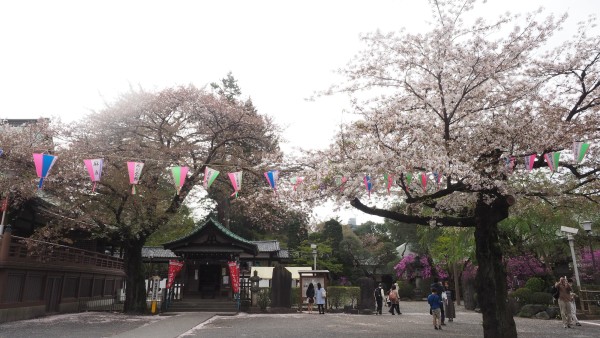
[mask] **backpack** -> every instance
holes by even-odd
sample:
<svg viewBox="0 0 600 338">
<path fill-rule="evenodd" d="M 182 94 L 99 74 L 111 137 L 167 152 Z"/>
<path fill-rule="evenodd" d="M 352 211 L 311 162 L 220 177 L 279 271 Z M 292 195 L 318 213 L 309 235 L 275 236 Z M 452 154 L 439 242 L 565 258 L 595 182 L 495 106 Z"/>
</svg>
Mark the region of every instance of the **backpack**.
<svg viewBox="0 0 600 338">
<path fill-rule="evenodd" d="M 376 299 L 382 299 L 381 290 L 381 288 L 379 287 L 377 287 L 374 292 L 374 295 Z"/>
<path fill-rule="evenodd" d="M 391 290 L 393 291 L 390 291 L 389 296 L 389 300 L 393 302 L 397 301 L 398 297 L 398 296 L 395 290 Z"/>
<path fill-rule="evenodd" d="M 558 299 L 560 295 L 559 289 L 555 286 L 554 286 L 551 291 L 552 294 L 554 299 Z"/>
</svg>

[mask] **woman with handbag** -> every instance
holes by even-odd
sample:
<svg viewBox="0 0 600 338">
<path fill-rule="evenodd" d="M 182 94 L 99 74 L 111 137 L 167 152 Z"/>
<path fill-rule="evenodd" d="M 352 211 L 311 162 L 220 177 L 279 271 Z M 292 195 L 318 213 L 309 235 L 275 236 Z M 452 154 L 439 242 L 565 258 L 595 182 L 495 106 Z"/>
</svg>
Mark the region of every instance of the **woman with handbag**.
<svg viewBox="0 0 600 338">
<path fill-rule="evenodd" d="M 315 294 L 315 289 L 313 283 L 310 283 L 308 286 L 306 293 L 306 295 L 308 303 L 308 312 L 311 313 L 312 313 L 313 306 Z"/>
<path fill-rule="evenodd" d="M 403 314 L 400 312 L 399 303 L 399 295 L 397 287 L 397 284 L 393 284 L 389 293 L 388 298 L 391 304 L 390 303 L 390 308 L 389 312 L 393 315 L 397 314 L 395 312 L 399 313 L 398 314 L 398 315 Z"/>
<path fill-rule="evenodd" d="M 317 283 L 317 288 L 315 291 L 316 302 L 318 307 L 319 313 L 320 314 L 325 314 L 325 309 L 324 304 L 325 306 L 326 292 L 324 288 L 323 289 L 320 283 Z"/>
</svg>

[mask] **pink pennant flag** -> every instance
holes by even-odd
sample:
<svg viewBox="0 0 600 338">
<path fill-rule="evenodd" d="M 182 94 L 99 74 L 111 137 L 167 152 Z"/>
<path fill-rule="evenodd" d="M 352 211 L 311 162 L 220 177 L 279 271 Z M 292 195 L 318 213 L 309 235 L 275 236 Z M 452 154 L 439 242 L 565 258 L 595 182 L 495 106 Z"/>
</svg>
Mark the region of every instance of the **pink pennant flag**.
<svg viewBox="0 0 600 338">
<path fill-rule="evenodd" d="M 533 169 L 533 168 L 537 154 L 536 153 L 529 155 L 525 156 L 525 166 L 529 172 L 530 171 Z"/>
<path fill-rule="evenodd" d="M 340 191 L 343 191 L 345 183 L 347 182 L 348 178 L 344 176 L 336 176 L 335 179 L 335 185 L 340 188 Z"/>
<path fill-rule="evenodd" d="M 90 178 L 93 183 L 92 192 L 95 192 L 96 187 L 98 180 L 100 182 L 103 165 L 103 159 L 85 159 L 84 164 L 89 174 Z"/>
<path fill-rule="evenodd" d="M 242 171 L 238 171 L 240 172 L 228 173 L 229 177 L 233 187 L 234 191 L 231 195 L 232 196 L 236 196 L 236 198 L 238 193 L 241 189 L 242 181 Z"/>
<path fill-rule="evenodd" d="M 292 184 L 294 192 L 295 191 L 296 191 L 298 186 L 303 182 L 304 178 L 305 177 L 301 177 L 295 176 L 291 178 L 290 181 Z"/>
<path fill-rule="evenodd" d="M 387 191 L 389 195 L 390 193 L 392 185 L 393 187 L 394 179 L 394 175 L 392 174 L 384 174 L 384 179 L 387 183 Z"/>
<path fill-rule="evenodd" d="M 549 168 L 553 173 L 558 169 L 560 156 L 560 152 L 552 152 L 550 153 L 544 154 L 544 158 L 545 158 Z"/>
<path fill-rule="evenodd" d="M 132 186 L 132 194 L 136 194 L 136 190 L 135 187 L 138 183 L 141 176 L 142 170 L 144 166 L 144 163 L 140 162 L 127 162 L 128 168 L 129 173 L 130 183 Z"/>
<path fill-rule="evenodd" d="M 177 192 L 178 196 L 179 194 L 181 189 L 185 182 L 189 169 L 190 168 L 186 167 L 176 166 L 178 167 L 172 167 L 171 170 L 172 175 Z"/>
<path fill-rule="evenodd" d="M 428 175 L 425 173 L 421 173 L 420 175 L 423 192 L 426 192 L 427 188 Z"/>
<path fill-rule="evenodd" d="M 505 166 L 509 173 L 512 173 L 516 162 L 516 160 L 514 156 L 509 156 L 503 158 Z"/>
</svg>

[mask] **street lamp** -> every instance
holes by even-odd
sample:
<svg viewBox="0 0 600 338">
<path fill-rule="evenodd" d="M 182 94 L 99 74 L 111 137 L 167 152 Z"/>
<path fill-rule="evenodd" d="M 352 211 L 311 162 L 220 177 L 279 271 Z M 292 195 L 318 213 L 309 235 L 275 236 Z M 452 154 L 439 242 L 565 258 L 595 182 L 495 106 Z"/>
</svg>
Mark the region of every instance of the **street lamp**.
<svg viewBox="0 0 600 338">
<path fill-rule="evenodd" d="M 583 221 L 581 224 L 583 228 L 586 232 L 588 236 L 588 241 L 590 249 L 590 253 L 592 257 L 592 265 L 594 273 L 595 275 L 596 270 L 596 266 L 593 248 L 591 239 L 592 223 L 591 221 Z"/>
<path fill-rule="evenodd" d="M 317 245 L 315 244 L 311 244 L 311 246 L 313 257 L 313 270 L 316 270 L 316 266 L 317 250 Z"/>
<path fill-rule="evenodd" d="M 578 288 L 581 289 L 581 284 L 580 282 L 578 269 L 577 265 L 575 252 L 574 247 L 574 239 L 573 235 L 578 233 L 578 229 L 564 226 L 561 226 L 561 232 L 566 233 L 567 237 L 570 247 L 576 281 Z"/>
</svg>

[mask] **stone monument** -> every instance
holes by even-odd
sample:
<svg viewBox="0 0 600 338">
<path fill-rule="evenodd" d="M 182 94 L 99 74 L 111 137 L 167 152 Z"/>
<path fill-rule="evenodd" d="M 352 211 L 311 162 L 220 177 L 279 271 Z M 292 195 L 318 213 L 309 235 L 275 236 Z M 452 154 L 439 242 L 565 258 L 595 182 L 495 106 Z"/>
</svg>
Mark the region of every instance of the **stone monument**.
<svg viewBox="0 0 600 338">
<path fill-rule="evenodd" d="M 272 276 L 271 299 L 271 309 L 277 308 L 279 312 L 279 309 L 291 309 L 291 286 L 292 280 L 291 273 L 281 265 L 277 264 L 273 270 Z"/>
<path fill-rule="evenodd" d="M 366 313 L 373 312 L 375 308 L 374 292 L 375 288 L 375 283 L 373 279 L 366 277 L 362 277 L 358 279 L 358 283 L 360 287 L 360 292 L 359 309 L 361 313 Z"/>
</svg>

